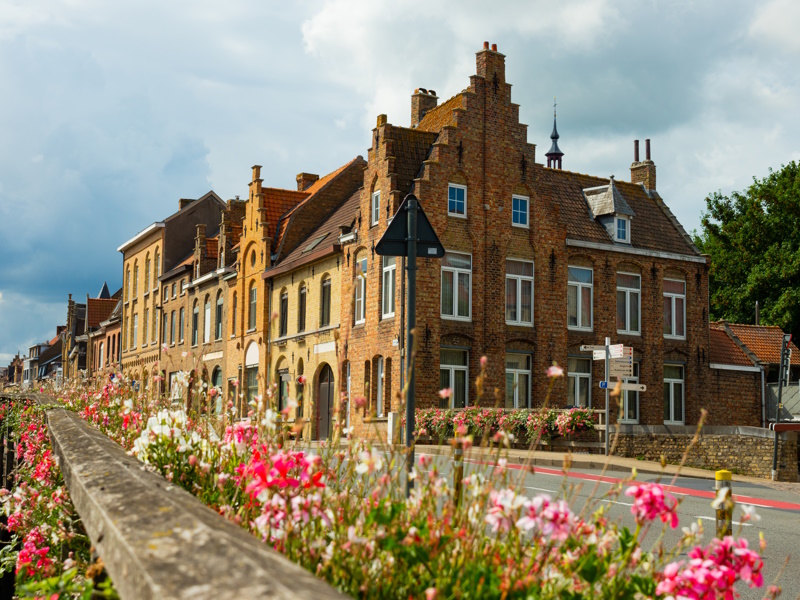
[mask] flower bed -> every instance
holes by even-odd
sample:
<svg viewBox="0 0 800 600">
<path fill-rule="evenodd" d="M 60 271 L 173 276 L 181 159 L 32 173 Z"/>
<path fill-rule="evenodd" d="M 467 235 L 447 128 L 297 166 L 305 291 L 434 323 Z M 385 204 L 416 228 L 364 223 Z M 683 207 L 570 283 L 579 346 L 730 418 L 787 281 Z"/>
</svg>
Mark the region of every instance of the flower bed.
<svg viewBox="0 0 800 600">
<path fill-rule="evenodd" d="M 90 551 L 90 541 L 70 500 L 61 473 L 56 464 L 49 441 L 43 409 L 28 403 L 0 405 L 0 423 L 12 427 L 16 438 L 16 486 L 13 490 L 0 489 L 0 500 L 11 539 L 0 551 L 0 570 L 4 573 L 13 571 L 16 575 L 16 592 L 19 597 L 45 597 L 51 600 L 75 597 L 84 598 L 117 597 L 109 579 L 99 584 L 99 577 L 103 572 L 102 563 L 92 563 Z M 98 577 L 98 586 L 91 577 Z"/>
<path fill-rule="evenodd" d="M 548 442 L 554 438 L 561 436 L 568 436 L 595 430 L 592 409 L 578 408 L 564 410 L 554 409 L 527 409 L 509 410 L 485 408 L 469 408 L 465 409 L 418 409 L 415 415 L 416 435 L 427 436 L 435 442 L 441 443 L 458 435 L 468 435 L 477 440 L 490 439 L 500 432 L 511 434 L 513 438 L 527 445 L 536 441 Z"/>
<path fill-rule="evenodd" d="M 409 499 L 405 497 L 404 455 L 387 447 L 349 438 L 341 447 L 335 430 L 333 443 L 313 452 L 285 440 L 287 433 L 276 429 L 276 415 L 266 402 L 254 407 L 253 419 L 233 423 L 228 413 L 208 418 L 168 406 L 164 400 L 152 401 L 116 383 L 95 394 L 76 389 L 62 394 L 65 402 L 167 479 L 189 490 L 222 515 L 241 525 L 273 548 L 351 596 L 361 598 L 461 598 L 662 597 L 683 595 L 702 598 L 729 597 L 737 580 L 754 587 L 762 584 L 760 555 L 742 539 L 728 538 L 703 544 L 697 525 L 686 529 L 675 547 L 641 547 L 640 540 L 651 527 L 677 527 L 677 501 L 656 484 L 632 484 L 628 492 L 634 499 L 630 524 L 609 522 L 596 498 L 585 510 L 544 494 L 530 497 L 521 492 L 519 472 L 506 469 L 502 457 L 486 475 L 476 472 L 465 478 L 461 500 L 431 458 L 423 455 L 413 469 L 414 489 Z M 474 433 L 510 430 L 510 423 L 527 423 L 530 416 L 540 415 L 539 427 L 567 433 L 587 421 L 581 416 L 564 416 L 559 431 L 558 413 L 527 413 L 524 418 L 513 413 L 467 411 L 455 428 L 475 428 Z M 611 500 L 624 493 L 621 485 L 609 493 Z M 440 415 L 437 422 L 454 423 Z"/>
</svg>

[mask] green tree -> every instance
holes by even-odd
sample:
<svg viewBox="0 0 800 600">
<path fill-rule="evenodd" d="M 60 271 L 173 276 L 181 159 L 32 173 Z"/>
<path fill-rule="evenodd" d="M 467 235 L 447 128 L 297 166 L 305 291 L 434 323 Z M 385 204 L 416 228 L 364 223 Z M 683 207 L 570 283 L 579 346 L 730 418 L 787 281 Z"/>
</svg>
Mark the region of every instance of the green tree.
<svg viewBox="0 0 800 600">
<path fill-rule="evenodd" d="M 694 236 L 696 245 L 710 257 L 710 315 L 712 319 L 724 318 L 733 322 L 754 323 L 755 301 L 759 302 L 761 324 L 776 325 L 800 339 L 800 165 L 793 161 L 776 172 L 771 170 L 768 176 L 761 180 L 754 178 L 751 186 L 745 192 L 734 192 L 729 197 L 717 192 L 706 199 L 707 211 L 702 214 L 702 232 Z"/>
</svg>

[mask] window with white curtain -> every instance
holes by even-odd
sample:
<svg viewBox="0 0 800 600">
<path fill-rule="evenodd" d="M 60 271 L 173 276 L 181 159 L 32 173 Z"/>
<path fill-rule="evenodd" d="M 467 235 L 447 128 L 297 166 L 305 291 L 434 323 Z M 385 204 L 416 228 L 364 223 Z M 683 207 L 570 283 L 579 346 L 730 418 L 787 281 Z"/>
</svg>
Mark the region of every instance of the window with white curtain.
<svg viewBox="0 0 800 600">
<path fill-rule="evenodd" d="M 505 408 L 530 408 L 531 376 L 531 357 L 529 354 L 507 353 L 505 369 L 506 377 L 506 397 Z"/>
<path fill-rule="evenodd" d="M 448 319 L 471 320 L 471 255 L 447 251 L 442 259 L 441 268 L 441 312 L 442 318 Z"/>
<path fill-rule="evenodd" d="M 533 289 L 534 279 L 533 262 L 509 259 L 506 262 L 506 322 L 515 325 L 533 325 Z"/>
<path fill-rule="evenodd" d="M 568 315 L 568 328 L 576 329 L 592 330 L 593 269 L 569 266 L 568 271 L 567 305 Z"/>
<path fill-rule="evenodd" d="M 468 406 L 468 351 L 455 349 L 440 349 L 440 389 L 447 389 L 451 391 L 449 399 L 444 397 L 439 404 L 441 408 L 463 408 Z"/>
</svg>

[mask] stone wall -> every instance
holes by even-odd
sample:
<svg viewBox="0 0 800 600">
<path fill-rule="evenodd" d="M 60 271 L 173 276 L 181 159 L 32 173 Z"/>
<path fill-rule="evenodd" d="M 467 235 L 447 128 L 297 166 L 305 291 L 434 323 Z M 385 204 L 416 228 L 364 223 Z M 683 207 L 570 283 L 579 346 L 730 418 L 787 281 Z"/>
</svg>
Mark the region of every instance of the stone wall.
<svg viewBox="0 0 800 600">
<path fill-rule="evenodd" d="M 685 466 L 716 470 L 727 469 L 738 474 L 767 478 L 771 478 L 774 433 L 767 429 L 752 427 L 705 427 L 700 434 L 699 441 L 690 451 Z M 663 456 L 667 463 L 679 464 L 695 432 L 695 427 L 622 425 L 614 455 L 658 461 Z M 797 434 L 793 432 L 779 434 L 778 481 L 800 481 L 798 473 L 798 455 Z"/>
</svg>

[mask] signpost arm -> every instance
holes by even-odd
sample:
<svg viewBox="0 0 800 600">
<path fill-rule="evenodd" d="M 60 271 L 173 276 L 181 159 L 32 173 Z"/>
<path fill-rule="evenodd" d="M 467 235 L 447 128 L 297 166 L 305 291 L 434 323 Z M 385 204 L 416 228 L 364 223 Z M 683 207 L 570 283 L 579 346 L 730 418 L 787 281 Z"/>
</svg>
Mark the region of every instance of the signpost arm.
<svg viewBox="0 0 800 600">
<path fill-rule="evenodd" d="M 413 355 L 414 341 L 413 337 L 416 324 L 415 305 L 416 294 L 417 226 L 417 200 L 413 196 L 408 199 L 407 211 L 408 227 L 408 258 L 406 262 L 406 267 L 408 280 L 407 339 L 405 351 L 406 359 L 405 363 L 407 370 L 406 407 L 406 431 L 407 463 L 406 492 L 409 497 L 414 484 L 411 475 L 415 463 L 414 450 L 415 410 L 415 380 Z"/>
<path fill-rule="evenodd" d="M 777 481 L 778 457 L 778 451 L 779 435 L 776 427 L 780 420 L 780 410 L 782 406 L 782 392 L 787 364 L 786 354 L 790 347 L 791 335 L 784 335 L 783 338 L 781 352 L 781 361 L 779 367 L 778 392 L 778 397 L 777 401 L 774 428 L 773 462 L 771 475 L 773 481 Z"/>
<path fill-rule="evenodd" d="M 610 432 L 609 411 L 609 390 L 608 388 L 609 384 L 610 362 L 610 338 L 606 337 L 605 340 L 605 380 L 607 383 L 605 391 L 605 424 L 606 428 L 605 437 L 605 455 L 609 456 L 609 436 Z"/>
</svg>

